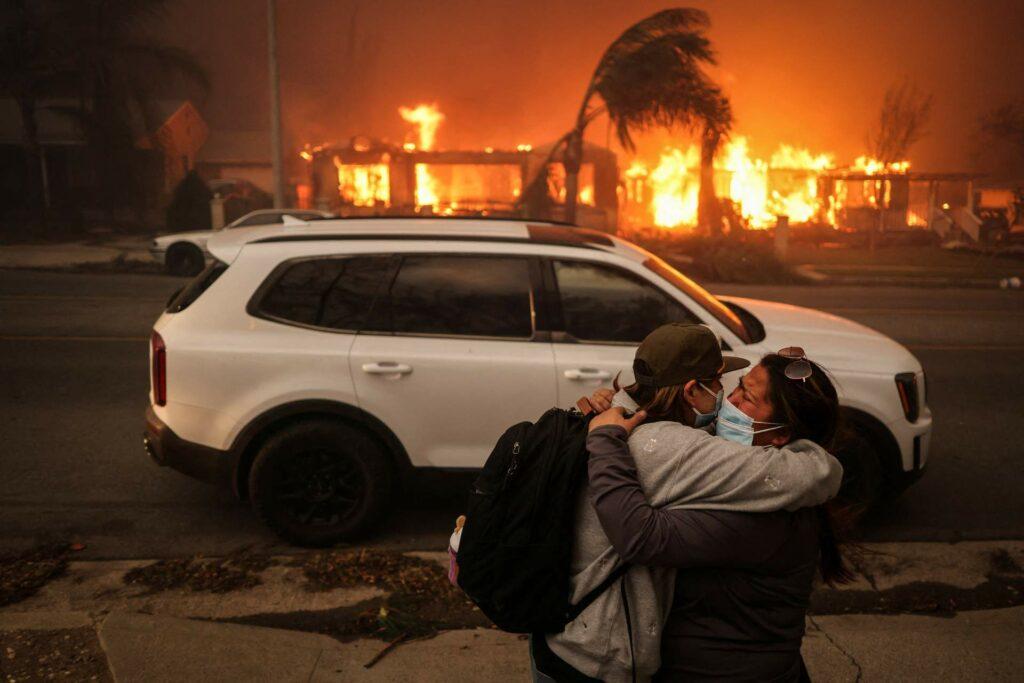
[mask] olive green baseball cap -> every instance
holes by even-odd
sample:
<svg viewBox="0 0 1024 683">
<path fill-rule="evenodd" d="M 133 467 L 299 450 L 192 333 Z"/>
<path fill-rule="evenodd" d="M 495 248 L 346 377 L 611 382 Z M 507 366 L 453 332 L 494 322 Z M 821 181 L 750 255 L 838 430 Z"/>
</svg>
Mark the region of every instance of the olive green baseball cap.
<svg viewBox="0 0 1024 683">
<path fill-rule="evenodd" d="M 636 353 L 634 361 L 634 376 L 639 384 L 658 388 L 685 383 L 694 379 L 708 379 L 749 366 L 749 360 L 733 356 L 723 356 L 720 342 L 716 334 L 704 324 L 670 323 L 658 327 L 643 340 Z"/>
</svg>

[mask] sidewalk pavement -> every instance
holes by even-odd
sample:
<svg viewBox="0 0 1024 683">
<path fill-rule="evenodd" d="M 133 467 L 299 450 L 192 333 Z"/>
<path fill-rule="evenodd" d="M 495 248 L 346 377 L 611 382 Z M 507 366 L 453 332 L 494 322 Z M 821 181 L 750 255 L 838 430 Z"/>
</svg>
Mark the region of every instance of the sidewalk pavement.
<svg viewBox="0 0 1024 683">
<path fill-rule="evenodd" d="M 0 614 L 0 630 L 89 627 L 95 628 L 115 682 L 238 681 L 420 681 L 424 683 L 459 681 L 530 681 L 528 642 L 522 637 L 490 629 L 447 631 L 431 639 L 411 642 L 395 649 L 370 668 L 365 667 L 383 648 L 381 641 L 362 639 L 343 644 L 327 636 L 276 629 L 143 614 L 113 613 L 94 620 L 86 613 L 70 612 L 57 615 L 44 613 Z M 951 618 L 862 615 L 822 616 L 809 619 L 802 651 L 812 680 L 841 682 L 899 680 L 932 681 L 1017 681 L 1024 664 L 1024 607 L 1005 609 L 961 613 Z"/>
<path fill-rule="evenodd" d="M 804 279 L 816 284 L 862 286 L 943 287 L 992 289 L 1000 287 L 1005 276 L 1001 271 L 991 274 L 981 274 L 976 266 L 925 266 L 905 265 L 901 266 L 862 264 L 803 264 L 793 266 L 793 270 Z M 1024 274 L 1024 263 L 1019 270 L 1013 273 Z"/>
<path fill-rule="evenodd" d="M 387 647 L 380 639 L 361 638 L 344 642 L 312 631 L 316 615 L 332 620 L 348 607 L 387 595 L 378 588 L 367 586 L 310 591 L 299 558 L 284 558 L 260 573 L 261 584 L 227 593 L 196 592 L 185 589 L 161 590 L 123 582 L 125 571 L 150 564 L 145 561 L 105 561 L 71 562 L 66 575 L 42 587 L 36 595 L 0 610 L 0 680 L 24 680 L 6 674 L 27 655 L 20 645 L 35 634 L 61 644 L 65 634 L 84 635 L 115 681 L 529 681 L 528 644 L 524 637 L 484 628 L 444 631 L 430 639 L 407 641 L 394 648 L 370 668 L 365 666 Z M 842 607 L 808 618 L 803 652 L 814 681 L 874 681 L 878 680 L 965 681 L 1019 680 L 1024 662 L 1024 596 L 1018 595 L 1024 580 L 1024 542 L 872 544 L 858 566 L 860 580 L 837 594 L 875 594 L 874 612 L 899 612 L 901 597 L 921 587 L 926 592 L 906 603 L 918 609 L 946 589 L 957 598 L 934 603 L 934 615 L 888 613 L 844 614 Z M 990 595 L 998 577 L 1010 577 L 997 603 L 1016 605 L 999 609 L 955 610 L 970 602 L 964 590 Z M 445 553 L 424 552 L 409 555 L 444 563 Z M 286 622 L 308 630 L 279 628 Z M 275 627 L 251 625 L 272 622 Z"/>
<path fill-rule="evenodd" d="M 136 262 L 142 264 L 155 264 L 148 250 L 152 238 L 147 236 L 119 236 L 99 243 L 95 240 L 53 244 L 24 244 L 0 245 L 0 268 L 71 268 L 129 262 Z"/>
</svg>

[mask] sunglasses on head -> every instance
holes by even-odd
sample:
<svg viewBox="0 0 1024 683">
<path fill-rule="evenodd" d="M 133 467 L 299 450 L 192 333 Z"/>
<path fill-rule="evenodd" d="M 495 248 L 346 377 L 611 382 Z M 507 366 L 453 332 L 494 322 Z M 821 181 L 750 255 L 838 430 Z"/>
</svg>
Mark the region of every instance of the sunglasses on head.
<svg viewBox="0 0 1024 683">
<path fill-rule="evenodd" d="M 791 361 L 785 368 L 784 373 L 787 378 L 794 380 L 806 381 L 813 373 L 813 368 L 802 347 L 793 346 L 784 348 L 778 351 L 778 355 Z"/>
</svg>

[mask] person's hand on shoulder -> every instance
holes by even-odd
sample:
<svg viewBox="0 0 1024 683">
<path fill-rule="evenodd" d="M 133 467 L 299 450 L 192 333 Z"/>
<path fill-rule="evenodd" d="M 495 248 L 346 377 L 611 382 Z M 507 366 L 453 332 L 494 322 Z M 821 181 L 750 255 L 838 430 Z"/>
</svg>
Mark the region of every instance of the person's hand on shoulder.
<svg viewBox="0 0 1024 683">
<path fill-rule="evenodd" d="M 623 428 L 628 435 L 646 419 L 647 415 L 645 411 L 641 410 L 627 415 L 622 407 L 617 407 L 605 411 L 593 418 L 589 425 L 588 431 L 592 431 L 599 427 L 615 425 Z"/>
</svg>

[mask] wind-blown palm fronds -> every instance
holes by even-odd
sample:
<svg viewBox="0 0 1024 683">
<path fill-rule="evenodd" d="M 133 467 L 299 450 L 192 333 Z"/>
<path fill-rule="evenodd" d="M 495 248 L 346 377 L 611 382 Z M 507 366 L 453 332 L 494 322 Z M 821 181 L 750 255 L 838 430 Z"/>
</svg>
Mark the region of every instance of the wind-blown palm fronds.
<svg viewBox="0 0 1024 683">
<path fill-rule="evenodd" d="M 599 61 L 585 92 L 574 127 L 554 146 L 548 161 L 552 161 L 560 155 L 566 171 L 566 221 L 575 222 L 579 168 L 582 161 L 584 132 L 588 124 L 601 114 L 607 114 L 614 127 L 617 139 L 624 148 L 631 151 L 635 149 L 634 133 L 657 127 L 715 131 L 714 139 L 718 140 L 730 130 L 732 118 L 728 100 L 717 85 L 704 73 L 703 66 L 716 63 L 710 41 L 704 33 L 710 23 L 707 13 L 693 8 L 675 8 L 660 11 L 629 27 L 607 48 Z M 533 183 L 538 185 L 546 181 L 547 162 Z M 539 196 L 540 190 L 532 185 L 523 196 Z"/>
</svg>

